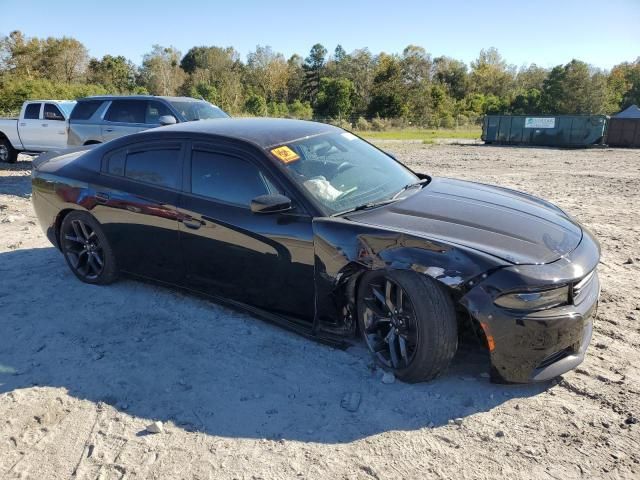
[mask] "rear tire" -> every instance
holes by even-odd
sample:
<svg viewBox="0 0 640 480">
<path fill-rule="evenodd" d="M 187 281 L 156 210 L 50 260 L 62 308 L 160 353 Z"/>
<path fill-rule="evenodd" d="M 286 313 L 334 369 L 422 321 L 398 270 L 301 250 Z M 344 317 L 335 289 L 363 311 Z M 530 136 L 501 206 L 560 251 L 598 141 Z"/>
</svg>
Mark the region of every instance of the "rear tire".
<svg viewBox="0 0 640 480">
<path fill-rule="evenodd" d="M 17 163 L 18 151 L 14 149 L 12 145 L 9 140 L 5 138 L 0 138 L 0 161 L 11 163 Z"/>
<path fill-rule="evenodd" d="M 88 213 L 76 211 L 68 214 L 63 219 L 60 230 L 60 245 L 67 264 L 76 277 L 85 283 L 103 285 L 109 284 L 117 280 L 118 272 L 115 256 L 103 231 L 98 221 Z"/>
<path fill-rule="evenodd" d="M 383 270 L 370 272 L 364 275 L 359 284 L 357 304 L 358 312 L 358 324 L 367 345 L 382 366 L 392 371 L 402 381 L 413 383 L 431 380 L 441 374 L 449 365 L 457 350 L 458 338 L 456 315 L 452 299 L 442 286 L 430 277 L 409 271 Z"/>
</svg>

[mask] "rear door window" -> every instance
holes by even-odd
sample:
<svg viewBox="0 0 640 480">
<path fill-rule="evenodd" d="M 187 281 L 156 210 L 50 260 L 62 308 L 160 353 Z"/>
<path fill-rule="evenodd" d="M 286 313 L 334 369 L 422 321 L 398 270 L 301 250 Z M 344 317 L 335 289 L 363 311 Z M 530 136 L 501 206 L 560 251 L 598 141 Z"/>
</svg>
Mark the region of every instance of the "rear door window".
<svg viewBox="0 0 640 480">
<path fill-rule="evenodd" d="M 139 124 L 145 124 L 145 119 L 146 107 L 147 101 L 143 100 L 113 100 L 105 116 L 105 120 L 112 122 Z"/>
<path fill-rule="evenodd" d="M 123 176 L 125 170 L 126 150 L 120 150 L 108 155 L 106 159 L 107 163 L 106 168 L 108 173 L 112 175 Z"/>
<path fill-rule="evenodd" d="M 41 103 L 32 103 L 27 105 L 25 111 L 24 115 L 24 119 L 29 120 L 35 120 L 39 119 L 40 110 L 41 106 Z"/>
<path fill-rule="evenodd" d="M 43 115 L 43 119 L 47 120 L 60 121 L 66 120 L 56 105 L 48 103 L 46 103 L 44 109 Z"/>
<path fill-rule="evenodd" d="M 175 117 L 173 113 L 166 105 L 161 102 L 157 101 L 148 101 L 147 103 L 145 115 L 145 122 L 143 123 L 154 125 L 159 125 L 159 118 L 163 116 L 168 115 Z"/>
<path fill-rule="evenodd" d="M 252 199 L 260 195 L 269 193 L 267 180 L 257 167 L 249 161 L 236 157 L 224 154 L 201 150 L 194 150 L 192 154 L 191 167 L 191 189 L 192 193 L 228 203 L 245 206 L 249 206 Z"/>
<path fill-rule="evenodd" d="M 180 145 L 176 143 L 175 147 L 151 147 L 148 149 L 144 149 L 129 151 L 126 156 L 125 167 L 125 176 L 130 179 L 172 189 L 179 189 L 182 166 Z"/>
<path fill-rule="evenodd" d="M 93 100 L 89 101 L 82 101 L 77 103 L 72 112 L 70 118 L 72 120 L 86 120 L 92 117 L 93 115 L 101 105 L 104 102 L 100 100 Z"/>
</svg>

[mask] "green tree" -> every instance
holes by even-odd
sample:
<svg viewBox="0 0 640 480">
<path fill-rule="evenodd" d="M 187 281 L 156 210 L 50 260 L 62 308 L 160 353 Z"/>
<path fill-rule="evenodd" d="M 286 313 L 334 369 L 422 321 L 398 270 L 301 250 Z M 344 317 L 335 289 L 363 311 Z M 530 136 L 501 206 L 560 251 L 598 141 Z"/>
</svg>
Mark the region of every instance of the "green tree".
<svg viewBox="0 0 640 480">
<path fill-rule="evenodd" d="M 540 67 L 535 64 L 521 67 L 516 74 L 515 83 L 517 88 L 527 91 L 533 89 L 542 90 L 544 81 L 547 77 L 549 72 L 547 69 Z"/>
<path fill-rule="evenodd" d="M 240 113 L 244 106 L 244 89 L 243 85 L 244 67 L 236 50 L 231 47 L 224 48 L 215 46 L 199 46 L 190 49 L 180 62 L 181 67 L 189 75 L 181 90 L 188 95 L 192 88 L 203 88 L 197 85 L 205 85 L 209 88 L 215 88 L 218 106 L 231 113 Z"/>
<path fill-rule="evenodd" d="M 510 109 L 511 113 L 519 115 L 528 114 L 538 114 L 542 113 L 541 96 L 541 91 L 535 88 L 530 88 L 532 89 L 522 91 L 515 96 L 510 105 Z"/>
<path fill-rule="evenodd" d="M 189 92 L 189 96 L 194 98 L 198 98 L 203 99 L 213 104 L 219 104 L 219 96 L 216 87 L 210 84 L 206 83 L 200 83 L 191 86 Z"/>
<path fill-rule="evenodd" d="M 141 83 L 145 86 L 150 93 L 156 95 L 175 95 L 185 79 L 185 73 L 180 67 L 180 52 L 173 47 L 165 47 L 158 45 L 154 45 L 152 51 L 144 55 L 140 76 Z"/>
<path fill-rule="evenodd" d="M 287 89 L 290 71 L 289 67 L 282 54 L 276 53 L 269 46 L 263 47 L 258 45 L 255 51 L 248 54 L 246 73 L 249 85 L 265 97 L 268 102 L 281 102 L 286 100 L 287 96 Z"/>
<path fill-rule="evenodd" d="M 245 102 L 245 111 L 251 115 L 258 116 L 266 116 L 268 113 L 267 107 L 267 103 L 264 97 L 260 95 L 255 93 L 250 93 Z"/>
<path fill-rule="evenodd" d="M 424 83 L 429 83 L 431 79 L 432 62 L 431 55 L 422 47 L 414 45 L 408 45 L 403 51 L 401 61 L 401 66 L 404 82 L 411 88 L 417 87 Z"/>
<path fill-rule="evenodd" d="M 371 117 L 378 116 L 384 118 L 394 118 L 403 116 L 407 113 L 406 94 L 406 90 L 402 76 L 402 71 L 400 62 L 396 56 L 388 55 L 383 53 L 379 56 L 373 81 L 372 96 L 369 106 L 368 112 Z"/>
<path fill-rule="evenodd" d="M 316 112 L 322 116 L 334 118 L 341 118 L 348 117 L 353 110 L 352 99 L 355 92 L 353 84 L 350 80 L 342 78 L 341 79 L 327 78 L 321 78 L 317 101 Z"/>
<path fill-rule="evenodd" d="M 3 37 L 0 43 L 0 68 L 5 74 L 9 74 L 19 78 L 32 79 L 41 77 L 41 64 L 42 48 L 41 41 L 36 38 L 28 38 L 20 31 L 12 31 L 8 36 Z"/>
<path fill-rule="evenodd" d="M 134 64 L 122 56 L 116 56 L 106 55 L 100 60 L 92 58 L 89 62 L 87 72 L 87 79 L 88 83 L 104 85 L 106 89 L 114 93 L 129 93 L 134 91 L 136 87 L 136 76 L 137 70 Z"/>
<path fill-rule="evenodd" d="M 355 93 L 353 100 L 353 112 L 358 115 L 364 115 L 367 113 L 372 94 L 373 86 L 373 80 L 375 75 L 376 63 L 374 57 L 367 48 L 352 51 L 342 63 L 342 67 L 344 77 L 350 79 L 354 85 Z"/>
<path fill-rule="evenodd" d="M 311 106 L 309 102 L 302 102 L 298 99 L 296 99 L 288 106 L 289 116 L 296 119 L 311 120 L 313 117 L 313 111 Z"/>
<path fill-rule="evenodd" d="M 43 76 L 52 79 L 61 79 L 68 83 L 76 82 L 84 80 L 84 77 L 89 60 L 88 52 L 82 43 L 75 39 L 67 37 L 63 37 L 59 39 L 53 38 L 47 38 L 42 45 L 42 53 L 40 63 L 42 72 L 46 72 Z"/>
<path fill-rule="evenodd" d="M 471 73 L 470 77 L 472 89 L 476 92 L 488 95 L 493 95 L 499 97 L 506 97 L 512 86 L 514 78 L 514 68 L 508 66 L 506 62 L 495 48 L 493 47 L 487 49 L 482 49 L 477 59 L 471 63 Z"/>
<path fill-rule="evenodd" d="M 327 51 L 323 45 L 318 43 L 311 48 L 309 55 L 305 60 L 303 66 L 305 73 L 305 90 L 306 98 L 313 104 L 315 104 L 317 95 L 320 87 L 320 81 L 325 67 Z"/>
<path fill-rule="evenodd" d="M 305 95 L 304 91 L 305 81 L 305 71 L 303 67 L 303 60 L 301 56 L 297 54 L 293 54 L 287 62 L 288 73 L 287 88 L 287 98 L 288 102 L 300 101 Z"/>
<path fill-rule="evenodd" d="M 610 98 L 612 103 L 623 109 L 633 104 L 640 105 L 640 56 L 633 63 L 625 62 L 613 67 L 608 79 L 608 86 L 610 93 Z"/>
<path fill-rule="evenodd" d="M 553 68 L 543 83 L 543 87 L 541 99 L 542 110 L 547 113 L 566 114 L 590 114 L 607 113 L 612 107 L 609 103 L 609 93 L 605 75 L 597 71 L 592 71 L 586 63 L 577 60 L 573 60 L 564 66 L 560 65 Z"/>
<path fill-rule="evenodd" d="M 469 85 L 469 81 L 466 64 L 464 62 L 443 56 L 435 59 L 433 63 L 434 76 L 434 80 L 444 86 L 447 90 L 450 96 L 458 100 L 463 99 L 468 93 Z"/>
</svg>

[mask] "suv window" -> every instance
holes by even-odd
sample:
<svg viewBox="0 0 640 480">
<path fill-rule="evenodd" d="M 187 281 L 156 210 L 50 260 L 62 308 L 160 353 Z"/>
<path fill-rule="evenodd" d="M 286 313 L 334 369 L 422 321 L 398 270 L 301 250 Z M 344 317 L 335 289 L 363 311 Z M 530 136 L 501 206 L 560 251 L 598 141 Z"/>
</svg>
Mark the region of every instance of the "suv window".
<svg viewBox="0 0 640 480">
<path fill-rule="evenodd" d="M 146 101 L 142 100 L 113 100 L 105 116 L 105 120 L 113 122 L 130 123 L 136 123 L 141 124 L 145 123 L 145 119 Z"/>
<path fill-rule="evenodd" d="M 72 120 L 86 120 L 92 117 L 93 115 L 102 104 L 104 102 L 101 100 L 90 100 L 88 101 L 79 101 L 73 109 L 70 118 Z"/>
<path fill-rule="evenodd" d="M 27 105 L 25 111 L 24 115 L 24 119 L 39 119 L 40 110 L 41 104 L 39 103 L 32 103 Z"/>
<path fill-rule="evenodd" d="M 124 168 L 124 172 L 125 176 L 131 179 L 156 185 L 176 189 L 179 187 L 180 174 L 181 170 L 181 151 L 178 144 L 174 147 L 160 147 L 156 148 L 150 147 L 149 149 L 130 152 L 127 153 Z M 112 167 L 111 163 L 114 161 L 113 170 L 117 171 L 118 167 L 118 163 L 117 154 L 109 159 L 108 171 L 112 171 Z"/>
<path fill-rule="evenodd" d="M 145 116 L 145 122 L 143 123 L 156 125 L 159 124 L 159 119 L 161 116 L 168 115 L 175 117 L 174 113 L 164 104 L 158 101 L 148 101 Z"/>
<path fill-rule="evenodd" d="M 250 162 L 236 157 L 206 151 L 194 150 L 192 154 L 191 167 L 191 189 L 192 193 L 234 204 L 248 206 L 253 198 L 268 193 L 267 183 L 265 178 L 257 167 Z"/>
<path fill-rule="evenodd" d="M 65 119 L 64 117 L 56 105 L 52 104 L 46 103 L 44 107 L 43 118 L 46 120 L 64 121 Z"/>
</svg>

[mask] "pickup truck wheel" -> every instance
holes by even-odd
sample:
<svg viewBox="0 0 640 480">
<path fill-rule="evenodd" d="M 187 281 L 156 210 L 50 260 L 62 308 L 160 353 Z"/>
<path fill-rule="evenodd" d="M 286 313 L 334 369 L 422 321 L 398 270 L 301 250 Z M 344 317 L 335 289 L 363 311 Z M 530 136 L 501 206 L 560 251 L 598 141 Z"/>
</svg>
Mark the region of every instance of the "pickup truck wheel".
<svg viewBox="0 0 640 480">
<path fill-rule="evenodd" d="M 18 153 L 11 144 L 8 139 L 4 138 L 0 140 L 0 161 L 10 163 L 15 163 L 17 160 Z"/>
<path fill-rule="evenodd" d="M 393 371 L 400 380 L 410 383 L 426 381 L 435 378 L 447 368 L 457 349 L 457 324 L 453 302 L 444 288 L 431 278 L 411 271 L 385 270 L 368 272 L 361 280 L 358 290 L 357 306 L 359 327 L 367 345 L 377 360 L 385 368 Z"/>
</svg>

